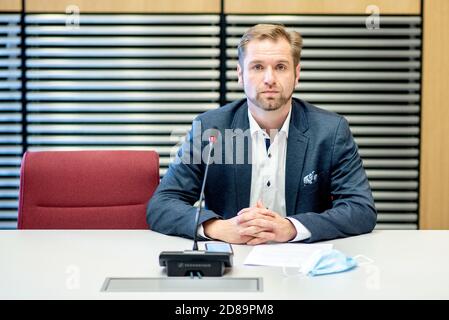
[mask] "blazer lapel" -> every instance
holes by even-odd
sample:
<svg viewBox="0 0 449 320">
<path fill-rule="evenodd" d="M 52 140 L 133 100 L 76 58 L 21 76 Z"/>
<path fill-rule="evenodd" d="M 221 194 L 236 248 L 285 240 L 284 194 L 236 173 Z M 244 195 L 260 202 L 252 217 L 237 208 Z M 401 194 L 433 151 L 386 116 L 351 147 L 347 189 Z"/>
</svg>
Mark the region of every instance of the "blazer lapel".
<svg viewBox="0 0 449 320">
<path fill-rule="evenodd" d="M 249 207 L 250 201 L 251 179 L 252 172 L 251 157 L 251 137 L 249 132 L 248 107 L 246 101 L 236 112 L 231 128 L 234 130 L 233 139 L 233 151 L 235 188 L 237 196 L 237 210 L 239 211 L 244 208 Z M 243 155 L 238 154 L 242 152 L 242 148 L 237 148 L 237 144 L 241 144 L 242 140 L 244 142 Z M 243 164 L 240 160 L 243 160 Z"/>
<path fill-rule="evenodd" d="M 287 145 L 286 165 L 285 176 L 285 196 L 287 216 L 296 214 L 296 206 L 305 158 L 309 138 L 302 133 L 308 130 L 308 123 L 306 115 L 302 106 L 297 101 L 293 100 L 292 112 Z"/>
</svg>

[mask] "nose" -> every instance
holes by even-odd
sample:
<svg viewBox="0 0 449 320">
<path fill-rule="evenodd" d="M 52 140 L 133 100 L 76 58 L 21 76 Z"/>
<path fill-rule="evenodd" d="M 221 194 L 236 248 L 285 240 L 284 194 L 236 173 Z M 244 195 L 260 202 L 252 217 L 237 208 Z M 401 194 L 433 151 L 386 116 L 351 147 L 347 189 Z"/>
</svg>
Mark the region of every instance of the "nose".
<svg viewBox="0 0 449 320">
<path fill-rule="evenodd" d="M 265 84 L 270 86 L 275 84 L 275 77 L 273 71 L 273 70 L 270 66 L 265 69 L 264 78 L 264 82 Z"/>
</svg>

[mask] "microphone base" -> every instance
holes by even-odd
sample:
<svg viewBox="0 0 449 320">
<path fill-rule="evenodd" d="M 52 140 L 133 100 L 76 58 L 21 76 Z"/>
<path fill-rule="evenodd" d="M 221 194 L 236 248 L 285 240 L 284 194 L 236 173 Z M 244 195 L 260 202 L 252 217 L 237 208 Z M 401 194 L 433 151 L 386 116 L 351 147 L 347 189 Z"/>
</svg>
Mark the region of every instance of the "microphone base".
<svg viewBox="0 0 449 320">
<path fill-rule="evenodd" d="M 159 260 L 159 264 L 166 267 L 167 276 L 180 277 L 194 275 L 200 275 L 206 277 L 218 277 L 223 276 L 226 268 L 232 267 L 232 254 L 225 252 L 193 251 L 189 251 L 165 251 L 160 253 Z"/>
</svg>

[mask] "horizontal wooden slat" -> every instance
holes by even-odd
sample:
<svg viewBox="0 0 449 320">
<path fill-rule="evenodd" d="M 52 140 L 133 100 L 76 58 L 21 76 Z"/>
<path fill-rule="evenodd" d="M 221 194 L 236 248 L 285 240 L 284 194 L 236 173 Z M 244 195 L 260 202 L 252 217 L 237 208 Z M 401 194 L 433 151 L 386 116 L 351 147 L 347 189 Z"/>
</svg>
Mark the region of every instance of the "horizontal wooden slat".
<svg viewBox="0 0 449 320">
<path fill-rule="evenodd" d="M 160 80 L 152 81 L 135 81 L 131 80 L 123 81 L 97 81 L 82 80 L 78 81 L 29 81 L 26 87 L 30 90 L 87 90 L 91 91 L 100 90 L 143 90 L 147 91 L 152 90 L 216 90 L 219 88 L 219 81 L 164 81 Z M 10 82 L 8 88 L 20 88 L 20 83 L 18 82 Z M 0 90 L 2 87 L 0 83 Z"/>
<path fill-rule="evenodd" d="M 184 59 L 180 60 L 170 59 L 104 59 L 93 60 L 89 59 L 47 59 L 28 59 L 26 64 L 28 68 L 75 68 L 112 68 L 110 69 L 119 68 L 165 68 L 169 69 L 180 68 L 215 68 L 219 67 L 219 59 Z"/>
<path fill-rule="evenodd" d="M 324 79 L 329 80 L 393 80 L 419 80 L 421 75 L 417 72 L 403 71 L 397 71 L 393 72 L 389 71 L 301 71 L 300 76 L 300 81 L 305 80 L 320 80 Z M 234 71 L 227 71 L 227 79 L 237 79 L 237 70 Z M 355 63 L 353 67 L 358 67 Z"/>
<path fill-rule="evenodd" d="M 219 24 L 219 16 L 212 14 L 191 15 L 179 14 L 172 14 L 166 15 L 160 14 L 125 14 L 115 15 L 93 14 L 85 14 L 80 16 L 80 24 L 87 25 L 134 25 L 138 24 L 147 25 L 163 24 L 168 25 L 175 25 L 184 24 L 193 25 L 200 24 L 202 25 Z M 27 14 L 25 20 L 27 24 L 65 25 L 67 21 L 67 14 Z"/>
<path fill-rule="evenodd" d="M 186 102 L 172 103 L 159 102 L 155 103 L 141 103 L 129 102 L 124 105 L 123 102 L 112 102 L 108 103 L 104 102 L 92 103 L 87 104 L 83 103 L 70 102 L 66 103 L 53 103 L 50 102 L 46 103 L 28 103 L 27 108 L 28 112 L 108 112 L 112 113 L 135 112 L 184 112 L 188 110 L 192 112 L 202 112 L 220 107 L 218 103 L 201 103 L 197 102 L 193 103 Z"/>
<path fill-rule="evenodd" d="M 219 34 L 220 30 L 218 26 L 190 26 L 188 29 L 182 26 L 126 26 L 119 25 L 115 26 L 84 26 L 78 29 L 71 29 L 64 26 L 30 26 L 26 27 L 26 31 L 27 35 L 71 35 L 69 36 L 77 35 L 82 36 L 105 35 L 125 35 L 129 36 L 134 35 L 174 35 L 178 36 L 187 35 L 215 35 Z"/>
<path fill-rule="evenodd" d="M 15 220 L 10 221 L 6 220 L 5 221 L 1 220 L 0 221 L 0 229 L 8 230 L 12 230 L 17 229 L 17 221 Z"/>
<path fill-rule="evenodd" d="M 139 101 L 143 100 L 150 101 L 150 100 L 157 101 L 184 101 L 188 100 L 193 101 L 205 101 L 216 100 L 220 97 L 218 92 L 140 92 L 110 92 L 106 91 L 100 92 L 85 92 L 75 93 L 72 91 L 65 91 L 61 92 L 51 92 L 47 93 L 43 92 L 29 92 L 26 97 L 30 100 L 66 101 L 115 101 L 119 100 L 126 101 Z"/>
<path fill-rule="evenodd" d="M 20 168 L 14 167 L 4 167 L 0 169 L 0 176 L 5 177 L 18 177 L 20 174 Z"/>
<path fill-rule="evenodd" d="M 62 44 L 65 46 L 103 46 L 107 47 L 126 46 L 176 46 L 190 46 L 194 45 L 201 46 L 214 46 L 219 44 L 219 39 L 217 38 L 201 36 L 201 37 L 192 36 L 188 37 L 144 37 L 116 36 L 112 42 L 110 38 L 100 37 L 85 37 L 81 36 L 75 37 L 37 37 L 31 36 L 26 39 L 26 44 L 30 46 L 61 46 Z M 5 41 L 12 44 L 18 44 L 18 42 L 13 39 L 6 39 Z"/>
<path fill-rule="evenodd" d="M 325 49 L 327 50 L 312 49 L 306 50 L 301 53 L 301 58 L 313 59 L 320 58 L 346 58 L 361 59 L 374 58 L 378 59 L 389 58 L 419 58 L 421 54 L 420 50 L 406 49 L 388 50 L 378 49 L 380 48 L 372 49 L 356 49 L 352 48 L 340 49 Z M 233 57 L 237 57 L 237 54 L 234 48 L 227 52 L 228 56 Z M 230 62 L 229 66 L 236 67 L 237 61 L 235 60 L 234 62 Z"/>
<path fill-rule="evenodd" d="M 376 201 L 383 200 L 391 201 L 394 200 L 408 201 L 413 200 L 417 200 L 418 196 L 418 192 L 406 192 L 402 191 L 398 192 L 390 192 L 392 191 L 385 192 L 381 192 L 373 191 L 373 196 Z"/>
<path fill-rule="evenodd" d="M 30 134 L 65 134 L 63 135 L 72 134 L 118 134 L 162 134 L 171 135 L 178 131 L 187 133 L 190 128 L 190 124 L 180 125 L 176 125 L 169 123 L 171 124 L 147 124 L 143 125 L 133 124 L 108 124 L 102 125 L 92 124 L 72 125 L 68 124 L 58 125 L 29 125 L 27 129 Z"/>
<path fill-rule="evenodd" d="M 18 188 L 19 186 L 19 180 L 17 179 L 11 179 L 3 177 L 0 177 L 0 187 L 5 188 Z"/>
<path fill-rule="evenodd" d="M 37 122 L 66 123 L 82 122 L 83 123 L 139 123 L 143 122 L 160 123 L 192 122 L 197 114 L 185 113 L 169 113 L 161 114 L 163 113 L 147 114 L 143 113 L 139 114 L 103 114 L 89 113 L 90 114 L 79 113 L 45 114 L 35 113 L 29 113 L 27 119 L 31 123 Z"/>
<path fill-rule="evenodd" d="M 53 145 L 132 145 L 167 144 L 172 144 L 175 142 L 172 136 L 146 135 L 147 136 L 115 135 L 100 136 L 88 135 L 79 136 L 71 135 L 63 135 L 41 136 L 43 135 L 35 136 L 31 135 L 27 137 L 30 144 Z"/>
<path fill-rule="evenodd" d="M 413 223 L 417 220 L 418 216 L 415 212 L 415 214 L 411 213 L 389 213 L 385 214 L 378 214 L 377 219 L 378 217 L 378 222 L 382 223 L 385 222 L 406 222 Z"/>
<path fill-rule="evenodd" d="M 367 94 L 336 93 L 320 93 L 316 94 L 312 93 L 305 93 L 297 92 L 299 93 L 294 93 L 294 97 L 315 103 L 322 102 L 364 102 L 368 103 L 377 102 L 406 102 L 415 103 L 419 102 L 419 94 L 377 94 L 373 93 Z M 234 100 L 243 98 L 244 97 L 243 93 L 231 92 L 226 94 L 227 100 Z"/>
<path fill-rule="evenodd" d="M 359 149 L 359 153 L 361 157 L 384 158 L 390 158 L 394 157 L 399 158 L 416 158 L 419 154 L 419 149 L 415 147 L 416 148 L 412 148 L 406 147 L 408 148 L 396 148 L 392 149 L 380 148 L 367 148 Z"/>
<path fill-rule="evenodd" d="M 418 178 L 418 170 L 391 170 L 371 169 L 367 169 L 366 172 L 369 179 L 414 179 Z"/>
<path fill-rule="evenodd" d="M 160 48 L 153 49 L 132 48 L 133 49 L 115 48 L 69 48 L 71 49 L 63 48 L 47 48 L 41 49 L 33 48 L 29 48 L 26 53 L 28 57 L 88 57 L 92 58 L 119 57 L 125 58 L 146 57 L 164 58 L 193 57 L 199 57 L 204 58 L 219 57 L 219 50 L 214 48 L 203 48 L 199 49 L 181 48 L 160 49 Z"/>
<path fill-rule="evenodd" d="M 55 151 L 69 151 L 90 150 L 155 150 L 158 154 L 169 155 L 173 148 L 174 147 L 160 146 L 149 145 L 143 146 L 90 146 L 52 146 L 51 147 L 45 146 L 31 146 L 27 149 L 30 151 L 44 151 L 48 150 Z M 9 183 L 9 181 L 5 179 L 0 179 L 0 185 Z"/>
<path fill-rule="evenodd" d="M 415 230 L 418 228 L 417 227 L 416 223 L 406 223 L 400 222 L 402 223 L 378 223 L 375 228 L 375 230 Z"/>
<path fill-rule="evenodd" d="M 302 16 L 294 15 L 248 15 L 240 14 L 238 15 L 228 15 L 227 20 L 228 24 L 232 25 L 237 24 L 251 25 L 259 23 L 279 23 L 285 25 L 289 25 L 300 24 L 301 26 L 316 25 L 326 25 L 338 28 L 349 25 L 361 26 L 365 29 L 366 16 L 362 15 L 355 16 L 351 15 L 300 15 Z M 417 24 L 421 23 L 421 16 L 382 16 L 382 28 L 386 26 L 409 24 L 412 27 Z M 295 29 L 297 28 L 293 27 L 291 28 Z"/>
<path fill-rule="evenodd" d="M 407 49 L 413 46 L 420 46 L 421 42 L 419 39 L 363 39 L 349 38 L 342 39 L 320 38 L 313 38 L 309 37 L 304 39 L 303 42 L 304 46 L 312 49 L 316 47 L 349 48 L 355 47 L 359 48 L 368 47 L 374 48 L 373 47 L 384 49 L 385 48 L 392 48 L 403 47 Z M 232 46 L 237 47 L 238 43 L 241 40 L 238 38 L 228 38 L 228 45 Z M 306 53 L 308 50 L 310 55 L 310 49 L 303 52 Z M 311 52 L 317 52 L 316 50 Z M 228 55 L 232 56 L 231 54 Z"/>
<path fill-rule="evenodd" d="M 419 205 L 415 202 L 381 202 L 376 204 L 376 208 L 379 210 L 398 211 L 416 211 Z"/>
<path fill-rule="evenodd" d="M 12 146 L 1 146 L 3 156 L 4 155 L 21 155 L 23 152 L 23 147 L 20 145 L 16 145 Z"/>
<path fill-rule="evenodd" d="M 416 168 L 420 165 L 418 159 L 410 159 L 406 160 L 402 159 L 364 159 L 363 162 L 365 168 Z"/>
<path fill-rule="evenodd" d="M 418 182 L 416 181 L 370 181 L 370 185 L 373 190 L 416 190 L 418 187 Z"/>
<path fill-rule="evenodd" d="M 130 79 L 161 79 L 165 80 L 169 79 L 174 80 L 189 79 L 193 79 L 197 80 L 202 79 L 219 79 L 219 70 L 197 70 L 193 72 L 190 70 L 133 70 L 129 69 L 113 70 L 89 69 L 91 70 L 31 70 L 27 72 L 27 77 L 30 79 L 61 79 L 59 80 L 68 79 L 121 79 L 125 78 Z"/>
<path fill-rule="evenodd" d="M 0 157 L 0 165 L 11 166 L 20 166 L 21 162 L 21 157 L 2 157 L 4 156 Z"/>
<path fill-rule="evenodd" d="M 0 220 L 4 219 L 13 220 L 17 219 L 17 210 L 3 210 L 1 211 L 0 212 Z"/>
<path fill-rule="evenodd" d="M 319 81 L 321 82 L 309 83 L 302 83 L 298 85 L 298 88 L 303 91 L 349 91 L 353 92 L 364 91 L 395 91 L 400 90 L 404 91 L 415 90 L 419 90 L 420 86 L 419 83 L 392 83 L 386 82 L 378 83 L 368 82 L 364 83 L 360 82 L 352 82 L 348 81 L 343 83 L 341 82 L 337 82 Z M 237 90 L 242 87 L 238 82 L 227 82 L 227 88 L 231 90 Z"/>
<path fill-rule="evenodd" d="M 389 114 L 393 113 L 402 114 L 417 114 L 419 111 L 419 105 L 414 104 L 402 105 L 376 105 L 367 103 L 362 105 L 356 104 L 351 105 L 331 104 L 326 104 L 322 103 L 319 107 L 338 113 L 348 114 L 355 113 L 363 114 L 364 113 L 378 113 Z"/>
<path fill-rule="evenodd" d="M 415 35 L 418 36 L 422 33 L 420 28 L 410 28 L 402 29 L 387 27 L 376 29 L 371 29 L 356 27 L 357 26 L 349 27 L 341 26 L 333 28 L 323 27 L 308 27 L 288 28 L 292 30 L 299 32 L 302 36 L 306 38 L 319 35 L 322 36 L 323 34 L 335 36 L 366 36 L 370 37 L 377 36 L 411 36 Z M 228 35 L 242 35 L 246 31 L 247 27 L 229 27 L 225 30 Z M 304 17 L 300 17 L 300 22 L 302 25 Z M 330 17 L 336 22 L 339 21 L 334 17 Z"/>
</svg>

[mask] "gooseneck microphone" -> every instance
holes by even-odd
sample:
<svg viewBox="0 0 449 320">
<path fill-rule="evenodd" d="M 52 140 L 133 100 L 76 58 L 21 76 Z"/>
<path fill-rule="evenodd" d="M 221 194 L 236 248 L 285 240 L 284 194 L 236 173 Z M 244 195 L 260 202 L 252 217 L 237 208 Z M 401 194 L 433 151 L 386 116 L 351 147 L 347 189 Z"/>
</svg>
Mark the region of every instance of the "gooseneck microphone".
<svg viewBox="0 0 449 320">
<path fill-rule="evenodd" d="M 209 148 L 208 157 L 206 162 L 206 166 L 203 181 L 200 195 L 199 204 L 199 205 L 196 212 L 195 219 L 195 228 L 193 248 L 192 250 L 198 250 L 197 237 L 199 225 L 199 218 L 201 214 L 202 210 L 202 206 L 204 195 L 204 191 L 206 183 L 210 161 L 214 145 L 216 141 L 216 136 L 211 135 L 209 138 Z"/>
<path fill-rule="evenodd" d="M 167 275 L 170 276 L 187 276 L 198 275 L 199 277 L 206 276 L 215 277 L 224 275 L 225 268 L 232 267 L 232 253 L 228 252 L 215 252 L 198 250 L 197 236 L 198 232 L 200 216 L 202 212 L 202 205 L 204 197 L 204 192 L 210 163 L 214 145 L 217 139 L 217 135 L 210 135 L 208 147 L 209 147 L 199 201 L 198 207 L 196 211 L 194 226 L 194 232 L 193 239 L 194 241 L 192 250 L 178 251 L 165 251 L 160 253 L 159 258 L 159 262 L 160 266 L 166 267 Z"/>
</svg>

